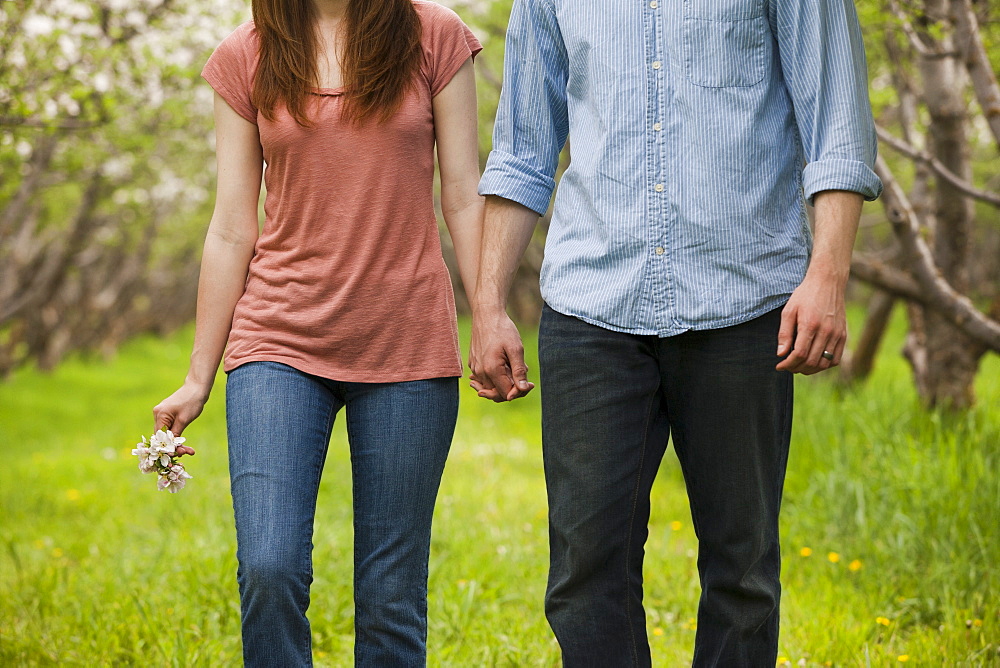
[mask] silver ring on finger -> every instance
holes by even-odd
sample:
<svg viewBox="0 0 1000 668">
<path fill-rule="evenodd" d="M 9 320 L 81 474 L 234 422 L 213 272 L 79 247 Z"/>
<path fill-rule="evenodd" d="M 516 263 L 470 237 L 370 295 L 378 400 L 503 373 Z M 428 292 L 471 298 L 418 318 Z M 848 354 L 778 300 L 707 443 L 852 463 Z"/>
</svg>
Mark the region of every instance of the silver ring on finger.
<svg viewBox="0 0 1000 668">
<path fill-rule="evenodd" d="M 832 362 L 834 359 L 834 354 L 828 351 L 824 350 L 821 356 L 825 359 Z"/>
</svg>

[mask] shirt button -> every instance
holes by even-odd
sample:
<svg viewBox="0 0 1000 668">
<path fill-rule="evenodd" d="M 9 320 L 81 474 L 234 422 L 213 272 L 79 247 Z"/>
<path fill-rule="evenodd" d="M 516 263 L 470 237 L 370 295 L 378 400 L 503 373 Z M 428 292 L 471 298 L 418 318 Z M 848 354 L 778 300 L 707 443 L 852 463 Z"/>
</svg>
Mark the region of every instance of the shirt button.
<svg viewBox="0 0 1000 668">
<path fill-rule="evenodd" d="M 663 192 L 664 188 L 664 184 L 656 184 L 653 189 L 657 192 Z"/>
<path fill-rule="evenodd" d="M 661 131 L 662 127 L 661 123 L 657 122 L 652 126 L 654 131 Z"/>
<path fill-rule="evenodd" d="M 660 69 L 662 65 L 660 61 L 654 61 L 652 64 L 652 68 L 655 70 L 659 70 Z"/>
<path fill-rule="evenodd" d="M 658 3 L 656 0 L 652 0 L 649 4 L 650 8 L 654 9 L 658 8 Z"/>
<path fill-rule="evenodd" d="M 665 251 L 663 247 L 656 247 L 654 252 L 658 255 L 663 255 Z"/>
</svg>

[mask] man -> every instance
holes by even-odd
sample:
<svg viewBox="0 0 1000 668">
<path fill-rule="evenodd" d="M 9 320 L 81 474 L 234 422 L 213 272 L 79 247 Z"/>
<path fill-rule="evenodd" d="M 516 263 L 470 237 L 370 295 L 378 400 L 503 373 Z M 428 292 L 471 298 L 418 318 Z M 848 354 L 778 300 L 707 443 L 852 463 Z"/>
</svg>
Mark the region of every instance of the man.
<svg viewBox="0 0 1000 668">
<path fill-rule="evenodd" d="M 470 357 L 474 388 L 493 401 L 513 400 L 531 391 L 518 332 L 504 311 L 510 282 L 538 218 L 549 206 L 559 154 L 569 134 L 572 156 L 557 193 L 540 280 L 545 305 L 539 335 L 543 449 L 548 490 L 551 560 L 545 610 L 568 666 L 647 666 L 650 660 L 642 601 L 642 564 L 651 486 L 670 435 L 684 473 L 700 548 L 698 564 L 702 588 L 694 660 L 697 666 L 773 666 L 777 654 L 779 590 L 778 516 L 791 428 L 793 373 L 813 374 L 839 364 L 845 344 L 844 292 L 862 201 L 877 198 L 882 186 L 872 170 L 876 149 L 860 29 L 850 0 L 515 0 L 507 37 L 505 76 L 491 154 L 479 189 L 488 203 Z M 807 223 L 806 202 L 815 204 L 815 242 Z"/>
</svg>

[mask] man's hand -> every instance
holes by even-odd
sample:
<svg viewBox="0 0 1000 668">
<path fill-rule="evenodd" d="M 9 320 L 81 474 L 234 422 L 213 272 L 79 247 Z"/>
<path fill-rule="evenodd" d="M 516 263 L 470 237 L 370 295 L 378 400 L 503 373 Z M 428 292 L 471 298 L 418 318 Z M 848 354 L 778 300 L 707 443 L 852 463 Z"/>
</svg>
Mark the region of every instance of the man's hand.
<svg viewBox="0 0 1000 668">
<path fill-rule="evenodd" d="M 477 312 L 473 314 L 472 336 L 469 363 L 472 373 L 470 384 L 481 397 L 497 402 L 510 401 L 528 394 L 535 385 L 527 380 L 528 369 L 524 361 L 524 347 L 517 328 L 503 310 L 487 313 Z"/>
<path fill-rule="evenodd" d="M 804 280 L 793 293 L 783 310 L 778 337 L 777 356 L 786 358 L 775 367 L 779 370 L 810 375 L 838 365 L 842 358 L 847 336 L 845 309 L 845 292 L 850 268 L 851 256 L 863 202 L 862 194 L 845 191 L 829 190 L 817 193 L 815 197 L 815 240 L 811 261 Z"/>
<path fill-rule="evenodd" d="M 472 371 L 471 386 L 483 397 L 498 402 L 509 401 L 526 395 L 535 386 L 528 381 L 522 341 L 516 327 L 507 315 L 505 308 L 512 278 L 529 242 L 538 219 L 538 213 L 516 202 L 495 196 L 486 196 L 482 247 L 476 293 L 472 298 L 473 312 L 473 326 L 469 365 Z"/>
<path fill-rule="evenodd" d="M 844 288 L 841 280 L 807 275 L 802 284 L 796 289 L 783 309 L 778 337 L 777 355 L 785 358 L 775 367 L 779 370 L 811 375 L 839 365 L 844 349 L 847 335 Z M 825 352 L 832 355 L 832 359 L 823 356 Z"/>
</svg>

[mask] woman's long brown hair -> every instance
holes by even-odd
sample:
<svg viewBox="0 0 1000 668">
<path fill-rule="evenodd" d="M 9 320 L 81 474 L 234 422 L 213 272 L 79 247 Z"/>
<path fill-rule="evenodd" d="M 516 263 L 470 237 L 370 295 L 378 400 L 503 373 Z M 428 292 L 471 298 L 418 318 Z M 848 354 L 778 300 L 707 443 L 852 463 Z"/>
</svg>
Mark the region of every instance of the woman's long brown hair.
<svg viewBox="0 0 1000 668">
<path fill-rule="evenodd" d="M 421 58 L 421 23 L 411 0 L 349 0 L 343 23 L 343 37 L 340 58 L 344 100 L 343 117 L 349 122 L 360 124 L 374 118 L 384 122 L 397 111 L 420 66 Z M 306 111 L 307 94 L 317 85 L 317 40 L 312 0 L 252 0 L 253 19 L 260 42 L 259 61 L 253 84 L 252 101 L 266 119 L 274 121 L 276 109 L 281 102 L 300 125 L 311 126 Z"/>
</svg>

